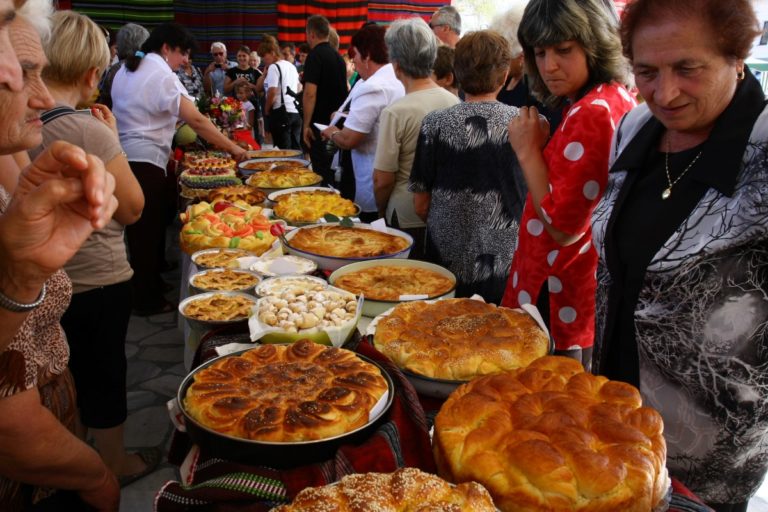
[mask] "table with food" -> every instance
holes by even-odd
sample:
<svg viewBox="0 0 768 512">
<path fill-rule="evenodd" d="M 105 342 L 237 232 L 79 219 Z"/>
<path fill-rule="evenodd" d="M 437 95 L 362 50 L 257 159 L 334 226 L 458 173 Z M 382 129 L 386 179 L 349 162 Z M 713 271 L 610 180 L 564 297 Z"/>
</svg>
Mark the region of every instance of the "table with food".
<svg viewBox="0 0 768 512">
<path fill-rule="evenodd" d="M 307 161 L 297 154 L 262 150 L 238 165 L 217 154 L 192 154 L 181 177 L 189 203 L 181 216 L 180 244 L 187 257 L 179 314 L 195 338 L 186 361 L 190 371 L 168 408 L 176 428 L 169 459 L 180 466 L 180 480 L 167 483 L 155 497 L 158 512 L 189 510 L 298 511 L 614 511 L 645 512 L 710 510 L 667 472 L 663 421 L 633 386 L 586 372 L 578 361 L 553 354 L 553 342 L 535 308 L 511 309 L 484 302 L 482 297 L 455 297 L 456 277 L 449 270 L 433 263 L 407 259 L 414 240 L 405 232 L 382 225 L 355 222 L 359 208 L 332 189 L 320 187 Z"/>
</svg>

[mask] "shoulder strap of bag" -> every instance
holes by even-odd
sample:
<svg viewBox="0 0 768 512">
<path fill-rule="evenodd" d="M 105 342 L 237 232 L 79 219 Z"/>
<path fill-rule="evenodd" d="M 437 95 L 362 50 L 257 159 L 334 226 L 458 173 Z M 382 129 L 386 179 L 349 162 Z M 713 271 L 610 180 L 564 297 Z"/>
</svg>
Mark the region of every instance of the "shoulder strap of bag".
<svg viewBox="0 0 768 512">
<path fill-rule="evenodd" d="M 283 94 L 282 81 L 282 74 L 281 69 L 279 65 L 279 61 L 278 61 L 273 64 L 277 67 L 279 75 L 279 80 L 278 87 L 280 91 L 281 102 L 281 106 L 285 106 L 284 93 Z"/>
<path fill-rule="evenodd" d="M 58 118 L 62 116 L 76 113 L 76 111 L 70 107 L 60 106 L 62 107 L 56 107 L 47 111 L 43 112 L 40 116 L 41 121 L 45 124 Z"/>
</svg>

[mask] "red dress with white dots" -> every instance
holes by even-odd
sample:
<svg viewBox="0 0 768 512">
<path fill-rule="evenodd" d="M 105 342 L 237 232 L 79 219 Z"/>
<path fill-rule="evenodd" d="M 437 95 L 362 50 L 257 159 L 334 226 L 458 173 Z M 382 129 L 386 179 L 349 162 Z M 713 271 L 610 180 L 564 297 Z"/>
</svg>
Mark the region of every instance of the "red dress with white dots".
<svg viewBox="0 0 768 512">
<path fill-rule="evenodd" d="M 597 254 L 592 244 L 590 220 L 592 212 L 605 189 L 611 140 L 616 126 L 623 115 L 637 104 L 622 85 L 613 83 L 596 86 L 566 111 L 560 124 L 545 148 L 543 155 L 547 165 L 550 192 L 542 199 L 541 205 L 544 219 L 558 230 L 570 234 L 583 234 L 575 244 L 564 247 L 555 242 L 546 230 L 535 210 L 529 193 L 523 212 L 517 248 L 512 261 L 510 275 L 502 302 L 502 306 L 515 307 L 528 303 L 535 303 L 543 282 L 547 278 L 550 296 L 550 326 L 556 349 L 560 351 L 578 351 L 592 346 L 594 341 L 594 327 Z"/>
</svg>

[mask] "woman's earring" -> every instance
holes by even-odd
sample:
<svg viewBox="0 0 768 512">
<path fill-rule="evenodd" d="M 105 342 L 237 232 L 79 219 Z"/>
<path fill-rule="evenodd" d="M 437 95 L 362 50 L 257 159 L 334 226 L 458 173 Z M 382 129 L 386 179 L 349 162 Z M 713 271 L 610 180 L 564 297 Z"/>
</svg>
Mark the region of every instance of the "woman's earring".
<svg viewBox="0 0 768 512">
<path fill-rule="evenodd" d="M 737 74 L 737 80 L 739 81 L 744 80 L 745 76 L 745 72 L 743 67 Z"/>
</svg>

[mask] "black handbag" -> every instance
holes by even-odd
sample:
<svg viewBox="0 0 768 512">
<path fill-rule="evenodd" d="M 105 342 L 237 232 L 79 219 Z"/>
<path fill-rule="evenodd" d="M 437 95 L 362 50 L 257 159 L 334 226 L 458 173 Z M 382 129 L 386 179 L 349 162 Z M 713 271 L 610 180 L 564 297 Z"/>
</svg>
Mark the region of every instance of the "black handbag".
<svg viewBox="0 0 768 512">
<path fill-rule="evenodd" d="M 280 92 L 281 102 L 280 106 L 271 110 L 269 114 L 269 124 L 271 132 L 286 130 L 289 124 L 288 112 L 286 108 L 282 85 L 282 73 L 279 64 L 275 63 L 280 76 L 278 86 Z"/>
</svg>

